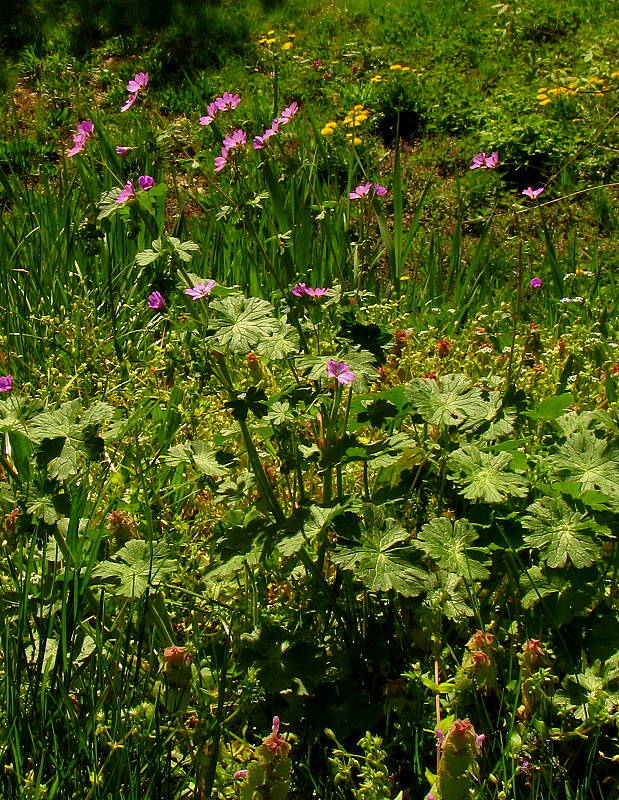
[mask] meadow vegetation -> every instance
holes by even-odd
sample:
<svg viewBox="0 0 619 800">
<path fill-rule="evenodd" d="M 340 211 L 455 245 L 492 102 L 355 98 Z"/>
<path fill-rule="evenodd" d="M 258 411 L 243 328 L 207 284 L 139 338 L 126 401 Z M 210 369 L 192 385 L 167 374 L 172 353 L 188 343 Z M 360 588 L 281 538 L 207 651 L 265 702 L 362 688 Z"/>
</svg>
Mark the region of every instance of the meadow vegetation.
<svg viewBox="0 0 619 800">
<path fill-rule="evenodd" d="M 0 797 L 12 800 L 185 800 L 202 798 L 360 800 L 617 800 L 619 692 L 619 516 L 618 171 L 619 13 L 611 0 L 436 0 L 264 1 L 6 0 L 0 12 L 0 599 Z"/>
</svg>

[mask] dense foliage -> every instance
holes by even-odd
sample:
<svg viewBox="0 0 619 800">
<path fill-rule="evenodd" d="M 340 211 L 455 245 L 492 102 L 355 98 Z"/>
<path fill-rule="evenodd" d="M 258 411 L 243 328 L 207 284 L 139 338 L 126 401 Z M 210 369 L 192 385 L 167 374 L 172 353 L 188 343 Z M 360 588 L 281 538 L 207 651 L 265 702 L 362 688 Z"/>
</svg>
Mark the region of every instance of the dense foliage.
<svg viewBox="0 0 619 800">
<path fill-rule="evenodd" d="M 47 0 L 3 8 L 0 141 L 0 432 L 0 610 L 0 794 L 5 799 L 70 800 L 317 797 L 323 800 L 617 798 L 619 688 L 618 547 L 619 500 L 617 290 L 616 9 L 609 3 L 357 2 L 320 6 L 308 0 L 278 4 L 79 2 Z"/>
</svg>

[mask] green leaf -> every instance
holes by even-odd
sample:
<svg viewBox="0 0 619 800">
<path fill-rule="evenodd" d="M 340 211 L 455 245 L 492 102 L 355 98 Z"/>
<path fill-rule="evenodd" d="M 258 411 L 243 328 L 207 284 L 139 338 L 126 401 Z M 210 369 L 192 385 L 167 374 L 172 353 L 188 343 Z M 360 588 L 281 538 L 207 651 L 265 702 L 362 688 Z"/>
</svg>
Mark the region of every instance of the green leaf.
<svg viewBox="0 0 619 800">
<path fill-rule="evenodd" d="M 141 596 L 149 587 L 153 587 L 168 579 L 177 569 L 177 561 L 168 557 L 170 552 L 169 548 L 165 543 L 157 542 L 150 544 L 146 540 L 131 540 L 118 551 L 116 561 L 109 560 L 102 563 L 93 571 L 93 578 L 103 581 L 112 580 L 115 585 L 113 591 L 118 596 L 128 598 L 136 598 Z"/>
<path fill-rule="evenodd" d="M 536 421 L 548 421 L 556 419 L 563 415 L 566 409 L 573 404 L 574 400 L 572 394 L 566 393 L 551 397 L 544 400 L 533 410 L 525 413 L 525 416 Z"/>
<path fill-rule="evenodd" d="M 99 203 L 99 212 L 97 217 L 97 221 L 100 221 L 105 218 L 110 216 L 120 209 L 121 205 L 122 204 L 116 203 L 116 198 L 121 190 L 120 186 L 104 192 L 101 195 Z"/>
<path fill-rule="evenodd" d="M 594 431 L 588 430 L 577 430 L 567 438 L 564 444 L 558 449 L 556 453 L 549 456 L 547 460 L 554 471 L 562 477 L 579 483 L 583 491 L 590 490 L 598 490 L 607 495 L 614 501 L 619 501 L 619 454 L 605 439 L 597 438 Z"/>
<path fill-rule="evenodd" d="M 426 555 L 436 562 L 440 569 L 461 577 L 468 581 L 483 580 L 489 576 L 489 572 L 481 561 L 473 546 L 478 537 L 477 533 L 469 521 L 463 518 L 453 522 L 445 517 L 438 517 L 425 524 L 413 544 L 424 551 Z"/>
<path fill-rule="evenodd" d="M 576 568 L 591 566 L 601 554 L 601 549 L 592 538 L 591 532 L 595 522 L 585 514 L 580 514 L 569 506 L 563 499 L 544 497 L 527 508 L 529 515 L 522 518 L 522 525 L 533 533 L 524 536 L 524 542 L 527 547 L 539 550 L 541 559 L 551 568 L 564 567 L 569 560 Z"/>
<path fill-rule="evenodd" d="M 415 411 L 428 423 L 433 425 L 459 426 L 468 420 L 479 420 L 484 419 L 487 413 L 487 404 L 484 400 L 480 390 L 472 387 L 472 382 L 462 374 L 450 374 L 436 380 L 425 378 L 415 379 L 408 384 L 407 390 L 408 400 Z"/>
<path fill-rule="evenodd" d="M 50 477 L 64 480 L 77 473 L 82 463 L 100 458 L 103 451 L 103 440 L 98 434 L 99 425 L 112 418 L 114 409 L 107 404 L 97 401 L 80 416 L 80 405 L 78 399 L 61 404 L 59 409 L 41 414 L 33 419 L 29 431 L 30 440 L 39 445 L 37 456 L 40 462 L 47 467 Z"/>
<path fill-rule="evenodd" d="M 417 596 L 422 593 L 427 583 L 427 574 L 411 562 L 413 549 L 400 544 L 410 538 L 410 534 L 394 519 L 388 518 L 376 507 L 365 505 L 363 509 L 363 517 L 360 540 L 354 547 L 338 547 L 332 557 L 333 562 L 345 570 L 351 571 L 365 586 L 368 590 L 375 592 L 387 592 L 392 590 L 405 597 Z"/>
<path fill-rule="evenodd" d="M 508 452 L 500 452 L 496 454 L 482 452 L 474 445 L 466 445 L 452 453 L 447 463 L 450 470 L 449 478 L 464 489 L 460 492 L 465 498 L 472 500 L 480 500 L 490 503 L 497 503 L 502 502 L 509 497 L 523 497 L 527 495 L 528 487 L 527 481 L 519 475 L 509 472 L 507 468 L 512 460 L 512 455 Z"/>
<path fill-rule="evenodd" d="M 269 337 L 264 339 L 257 344 L 256 351 L 259 355 L 264 357 L 271 361 L 284 359 L 290 354 L 298 352 L 299 348 L 299 335 L 295 329 L 284 321 L 279 320 L 275 332 Z"/>
<path fill-rule="evenodd" d="M 234 354 L 246 354 L 257 347 L 260 342 L 277 334 L 280 329 L 279 323 L 273 315 L 273 309 L 270 303 L 255 297 L 247 298 L 237 293 L 212 302 L 211 309 L 217 315 L 209 321 L 214 332 L 207 340 L 210 344 Z"/>
<path fill-rule="evenodd" d="M 229 470 L 230 457 L 221 451 L 214 451 L 205 443 L 201 441 L 186 442 L 169 448 L 168 453 L 160 459 L 168 466 L 173 467 L 185 464 L 192 464 L 197 470 L 203 474 L 216 477 L 225 475 Z"/>
</svg>

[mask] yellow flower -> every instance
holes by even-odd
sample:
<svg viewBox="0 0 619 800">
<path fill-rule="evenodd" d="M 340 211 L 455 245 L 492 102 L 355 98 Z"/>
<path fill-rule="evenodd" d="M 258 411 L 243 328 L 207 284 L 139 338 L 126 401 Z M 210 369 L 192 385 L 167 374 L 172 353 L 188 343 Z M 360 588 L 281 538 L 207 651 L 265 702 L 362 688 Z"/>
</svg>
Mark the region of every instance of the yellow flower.
<svg viewBox="0 0 619 800">
<path fill-rule="evenodd" d="M 547 87 L 540 87 L 538 91 L 540 92 L 538 93 L 545 93 L 547 91 Z"/>
<path fill-rule="evenodd" d="M 545 98 L 545 99 L 540 101 L 539 104 L 540 105 L 544 106 L 552 102 L 550 98 Z"/>
<path fill-rule="evenodd" d="M 578 81 L 574 81 L 569 84 L 569 88 L 572 89 L 576 89 L 578 85 Z"/>
<path fill-rule="evenodd" d="M 548 99 L 547 95 L 545 93 L 541 93 L 537 95 L 537 99 L 539 100 L 543 100 Z"/>
<path fill-rule="evenodd" d="M 410 276 L 408 275 L 404 275 L 400 277 L 400 281 L 408 281 L 410 280 Z"/>
<path fill-rule="evenodd" d="M 267 31 L 267 35 L 269 35 L 269 36 L 275 33 L 275 29 L 271 29 Z"/>
<path fill-rule="evenodd" d="M 362 139 L 358 137 L 353 135 L 352 133 L 347 133 L 349 134 L 346 134 L 347 139 L 354 145 L 359 145 L 362 143 Z"/>
<path fill-rule="evenodd" d="M 370 82 L 377 83 L 382 81 L 382 76 L 379 74 L 377 74 L 370 79 Z"/>
<path fill-rule="evenodd" d="M 613 78 L 619 78 L 619 71 L 616 71 L 612 73 L 610 77 Z"/>
<path fill-rule="evenodd" d="M 412 69 L 408 66 L 404 66 L 400 69 L 405 72 L 407 71 L 409 71 Z"/>
<path fill-rule="evenodd" d="M 391 65 L 389 68 L 391 71 L 395 71 L 403 69 L 401 65 L 396 63 L 396 64 Z"/>
<path fill-rule="evenodd" d="M 337 127 L 337 123 L 332 121 L 326 123 L 321 132 L 322 135 L 325 136 L 333 135 L 336 127 Z"/>
<path fill-rule="evenodd" d="M 585 120 L 582 118 L 574 118 L 573 117 L 572 122 L 582 122 Z"/>
<path fill-rule="evenodd" d="M 284 50 L 289 50 L 292 46 L 292 41 L 288 41 L 281 45 L 281 49 Z"/>
<path fill-rule="evenodd" d="M 361 104 L 356 104 L 353 110 L 356 111 L 363 111 L 364 109 L 363 105 Z"/>
<path fill-rule="evenodd" d="M 274 38 L 267 38 L 264 43 L 267 45 L 270 45 L 276 42 L 276 39 Z"/>
</svg>

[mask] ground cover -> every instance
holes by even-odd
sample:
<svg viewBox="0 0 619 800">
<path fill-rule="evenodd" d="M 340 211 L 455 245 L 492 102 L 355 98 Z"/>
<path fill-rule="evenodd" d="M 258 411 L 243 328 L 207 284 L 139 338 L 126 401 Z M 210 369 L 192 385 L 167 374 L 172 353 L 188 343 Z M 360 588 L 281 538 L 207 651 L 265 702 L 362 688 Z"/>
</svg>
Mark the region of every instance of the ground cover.
<svg viewBox="0 0 619 800">
<path fill-rule="evenodd" d="M 617 292 L 616 10 L 611 3 L 352 3 L 210 4 L 170 2 L 166 5 L 53 2 L 8 7 L 0 38 L 6 61 L 0 75 L 0 313 L 1 546 L 0 783 L 5 798 L 360 798 L 615 798 L 619 665 L 617 514 L 619 510 Z"/>
</svg>

